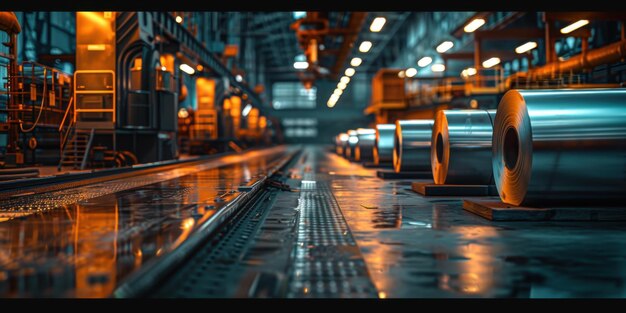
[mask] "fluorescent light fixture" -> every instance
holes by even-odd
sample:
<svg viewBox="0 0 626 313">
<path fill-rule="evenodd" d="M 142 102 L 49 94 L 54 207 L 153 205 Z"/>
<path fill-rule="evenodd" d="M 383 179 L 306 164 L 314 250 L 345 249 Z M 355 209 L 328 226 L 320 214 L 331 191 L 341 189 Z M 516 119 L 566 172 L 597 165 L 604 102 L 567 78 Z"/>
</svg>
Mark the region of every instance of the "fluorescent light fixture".
<svg viewBox="0 0 626 313">
<path fill-rule="evenodd" d="M 183 18 L 180 16 L 176 16 L 175 19 L 176 23 L 180 23 L 179 24 L 183 22 Z"/>
<path fill-rule="evenodd" d="M 501 60 L 500 59 L 496 57 L 493 57 L 487 60 L 482 63 L 483 67 L 488 68 L 492 67 L 500 63 Z"/>
<path fill-rule="evenodd" d="M 334 101 L 329 100 L 327 103 L 327 105 L 329 108 L 333 108 L 336 104 L 336 102 Z M 344 140 L 341 141 L 347 141 L 348 139 Z"/>
<path fill-rule="evenodd" d="M 341 76 L 340 82 L 342 82 L 346 84 L 347 85 L 350 81 L 350 77 L 344 76 L 342 78 Z"/>
<path fill-rule="evenodd" d="M 589 22 L 589 20 L 580 20 L 578 21 L 573 23 L 561 29 L 560 32 L 563 34 L 567 34 L 575 30 L 588 24 Z"/>
<path fill-rule="evenodd" d="M 355 57 L 350 61 L 350 65 L 354 67 L 358 67 L 362 62 L 362 59 L 357 57 Z"/>
<path fill-rule="evenodd" d="M 363 53 L 365 53 L 369 51 L 372 46 L 372 42 L 370 41 L 364 41 L 360 44 L 359 49 L 359 51 Z"/>
<path fill-rule="evenodd" d="M 344 90 L 347 86 L 348 85 L 342 82 L 339 82 L 337 86 L 337 88 L 342 89 L 340 90 Z"/>
<path fill-rule="evenodd" d="M 293 67 L 300 70 L 307 69 L 309 65 L 308 62 L 304 61 L 296 61 L 295 63 L 294 61 Z"/>
<path fill-rule="evenodd" d="M 478 18 L 473 20 L 464 27 L 464 31 L 468 33 L 474 32 L 477 29 L 484 25 L 486 21 L 485 20 L 481 18 Z"/>
<path fill-rule="evenodd" d="M 453 47 L 454 45 L 455 44 L 451 41 L 444 41 L 436 47 L 436 51 L 440 53 L 443 53 L 447 51 Z"/>
<path fill-rule="evenodd" d="M 465 69 L 461 72 L 461 76 L 467 78 L 467 77 L 475 75 L 477 72 L 476 68 L 470 67 Z"/>
<path fill-rule="evenodd" d="M 414 68 L 409 68 L 405 70 L 405 73 L 406 77 L 412 77 L 416 75 L 417 74 L 417 70 Z"/>
<path fill-rule="evenodd" d="M 425 67 L 432 63 L 433 59 L 430 57 L 427 56 L 422 58 L 417 62 L 418 66 L 423 67 Z"/>
<path fill-rule="evenodd" d="M 515 52 L 519 54 L 522 54 L 533 49 L 537 47 L 537 43 L 532 41 L 519 46 L 515 49 Z"/>
<path fill-rule="evenodd" d="M 383 17 L 376 17 L 372 22 L 370 26 L 370 31 L 373 32 L 380 32 L 386 22 L 386 19 Z"/>
<path fill-rule="evenodd" d="M 329 99 L 331 101 L 332 101 L 336 102 L 339 98 L 340 96 L 336 94 L 332 94 Z"/>
<path fill-rule="evenodd" d="M 242 115 L 245 117 L 249 114 L 252 108 L 252 105 L 251 104 L 247 104 L 242 111 Z"/>
<path fill-rule="evenodd" d="M 336 88 L 333 93 L 334 94 L 336 94 L 340 96 L 343 92 L 344 91 L 338 88 Z"/>
<path fill-rule="evenodd" d="M 238 82 L 241 82 L 243 79 L 242 75 L 239 75 L 239 74 L 235 76 L 235 80 Z"/>
<path fill-rule="evenodd" d="M 179 66 L 180 70 L 181 70 L 186 73 L 190 75 L 193 75 L 195 72 L 195 70 L 190 66 L 184 63 Z"/>
<path fill-rule="evenodd" d="M 433 64 L 431 67 L 431 71 L 434 72 L 441 72 L 445 71 L 445 65 L 443 64 Z"/>
<path fill-rule="evenodd" d="M 353 68 L 347 68 L 344 73 L 346 76 L 350 77 L 354 75 L 355 73 L 355 69 Z"/>
</svg>

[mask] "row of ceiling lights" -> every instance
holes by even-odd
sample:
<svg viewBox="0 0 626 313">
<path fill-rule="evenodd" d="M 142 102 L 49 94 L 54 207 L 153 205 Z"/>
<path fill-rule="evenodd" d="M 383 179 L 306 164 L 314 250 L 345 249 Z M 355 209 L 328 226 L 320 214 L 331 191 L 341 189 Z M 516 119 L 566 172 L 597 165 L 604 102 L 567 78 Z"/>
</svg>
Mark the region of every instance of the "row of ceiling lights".
<svg viewBox="0 0 626 313">
<path fill-rule="evenodd" d="M 465 25 L 464 30 L 465 32 L 470 33 L 475 31 L 487 22 L 481 18 L 477 18 Z M 565 27 L 559 31 L 563 34 L 568 34 L 575 30 L 588 24 L 589 20 L 580 20 Z M 515 48 L 515 53 L 522 54 L 534 49 L 539 45 L 534 41 L 529 41 Z M 444 53 L 453 47 L 454 43 L 448 40 L 439 44 L 435 49 L 439 53 Z M 482 66 L 485 68 L 490 68 L 500 63 L 502 61 L 497 57 L 493 57 L 483 61 Z M 412 77 L 417 75 L 417 69 L 413 68 L 409 68 L 399 73 L 399 77 Z M 430 65 L 433 61 L 432 57 L 426 56 L 418 60 L 417 65 L 422 68 Z M 461 76 L 466 78 L 475 75 L 478 71 L 472 67 L 468 67 L 461 72 Z M 445 71 L 445 65 L 440 63 L 431 64 L 431 72 L 441 72 Z"/>
<path fill-rule="evenodd" d="M 337 85 L 337 87 L 329 98 L 326 105 L 330 108 L 334 107 L 346 88 L 350 81 L 352 76 L 356 73 L 356 68 L 362 64 L 362 59 L 358 57 L 353 57 L 350 62 L 351 67 L 347 68 L 344 73 L 345 75 L 341 77 Z M 370 25 L 370 32 L 380 32 L 387 21 L 385 17 L 376 17 Z M 374 44 L 370 41 L 362 41 L 358 48 L 359 52 L 364 53 L 368 53 Z"/>
</svg>

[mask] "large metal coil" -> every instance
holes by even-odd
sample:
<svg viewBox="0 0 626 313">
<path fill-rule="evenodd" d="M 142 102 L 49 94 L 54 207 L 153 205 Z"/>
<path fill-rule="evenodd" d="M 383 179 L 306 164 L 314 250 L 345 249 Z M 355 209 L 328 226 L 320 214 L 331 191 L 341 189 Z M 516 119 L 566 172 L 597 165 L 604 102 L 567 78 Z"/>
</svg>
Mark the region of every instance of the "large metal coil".
<svg viewBox="0 0 626 313">
<path fill-rule="evenodd" d="M 618 203 L 622 205 L 626 199 L 626 89 L 588 89 L 582 90 L 511 90 L 505 94 L 500 102 L 494 122 L 493 145 L 492 150 L 494 179 L 502 202 L 514 205 L 561 205 L 589 203 Z"/>
<path fill-rule="evenodd" d="M 374 147 L 373 150 L 373 162 L 378 165 L 380 164 L 393 163 L 394 134 L 395 136 L 395 124 L 377 124 L 375 130 L 376 130 Z"/>
<path fill-rule="evenodd" d="M 466 184 L 487 185 L 493 182 L 491 153 L 492 137 L 493 130 L 492 121 L 496 114 L 495 110 L 441 110 L 437 112 L 432 132 L 430 160 L 435 184 Z"/>
<path fill-rule="evenodd" d="M 431 171 L 430 158 L 430 150 L 432 131 L 434 120 L 430 119 L 421 119 L 419 120 L 400 120 L 396 121 L 396 127 L 394 139 L 393 162 L 395 172 L 418 171 Z"/>
<path fill-rule="evenodd" d="M 344 150 L 346 143 L 347 145 L 348 137 L 349 137 L 347 133 L 339 133 L 335 138 L 336 149 L 336 153 L 339 155 L 344 155 Z"/>
<path fill-rule="evenodd" d="M 348 140 L 346 146 L 345 157 L 349 159 L 350 160 L 354 160 L 355 156 L 355 151 L 358 140 L 357 134 L 356 130 L 348 130 L 347 134 L 349 135 Z"/>
<path fill-rule="evenodd" d="M 358 142 L 357 142 L 355 150 L 355 161 L 366 162 L 373 162 L 373 150 L 375 142 L 375 129 L 358 128 L 357 131 Z"/>
</svg>

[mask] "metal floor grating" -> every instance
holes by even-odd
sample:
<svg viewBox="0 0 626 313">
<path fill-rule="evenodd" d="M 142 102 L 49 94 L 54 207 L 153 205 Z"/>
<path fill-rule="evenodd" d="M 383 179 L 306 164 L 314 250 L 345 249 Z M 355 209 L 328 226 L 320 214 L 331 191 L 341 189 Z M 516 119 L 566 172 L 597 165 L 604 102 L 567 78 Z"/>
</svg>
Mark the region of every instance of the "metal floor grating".
<svg viewBox="0 0 626 313">
<path fill-rule="evenodd" d="M 301 193 L 298 207 L 300 211 L 295 255 L 287 297 L 292 298 L 342 298 L 377 297 L 377 291 L 370 279 L 365 263 L 336 201 L 327 183 L 323 181 L 314 181 L 314 174 L 305 173 L 301 186 Z"/>
</svg>

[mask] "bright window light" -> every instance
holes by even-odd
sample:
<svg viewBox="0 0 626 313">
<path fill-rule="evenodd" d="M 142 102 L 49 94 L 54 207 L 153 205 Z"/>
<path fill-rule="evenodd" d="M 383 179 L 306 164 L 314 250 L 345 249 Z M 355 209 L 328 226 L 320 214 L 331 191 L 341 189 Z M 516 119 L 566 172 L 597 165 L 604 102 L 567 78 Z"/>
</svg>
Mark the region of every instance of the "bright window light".
<svg viewBox="0 0 626 313">
<path fill-rule="evenodd" d="M 181 70 L 186 73 L 190 75 L 193 75 L 195 72 L 195 70 L 190 66 L 184 63 L 179 66 L 180 70 Z"/>
<path fill-rule="evenodd" d="M 431 67 L 431 71 L 434 72 L 441 72 L 445 71 L 445 65 L 443 64 L 433 64 Z"/>
<path fill-rule="evenodd" d="M 386 19 L 383 17 L 376 17 L 372 22 L 370 26 L 370 31 L 373 32 L 380 32 L 386 22 Z"/>
<path fill-rule="evenodd" d="M 417 70 L 414 68 L 409 68 L 405 70 L 405 73 L 406 77 L 412 77 L 416 75 L 417 74 Z"/>
<path fill-rule="evenodd" d="M 500 59 L 496 57 L 493 57 L 483 62 L 483 67 L 488 68 L 492 67 L 500 63 L 501 60 Z"/>
<path fill-rule="evenodd" d="M 420 59 L 417 64 L 421 67 L 425 67 L 432 63 L 432 58 L 427 56 Z"/>
<path fill-rule="evenodd" d="M 302 70 L 303 69 L 307 69 L 309 65 L 308 62 L 298 61 L 296 62 L 294 62 L 293 67 L 296 69 L 298 69 Z"/>
<path fill-rule="evenodd" d="M 350 77 L 344 76 L 340 79 L 340 82 L 342 82 L 346 84 L 348 84 L 350 81 Z"/>
<path fill-rule="evenodd" d="M 372 46 L 372 42 L 370 41 L 364 41 L 360 44 L 359 49 L 359 51 L 363 53 L 365 53 L 369 51 Z"/>
<path fill-rule="evenodd" d="M 533 49 L 537 47 L 537 43 L 531 41 L 519 46 L 515 49 L 515 52 L 519 54 L 522 54 Z"/>
<path fill-rule="evenodd" d="M 347 68 L 345 71 L 345 75 L 349 77 L 353 76 L 355 73 L 355 69 L 353 68 Z"/>
<path fill-rule="evenodd" d="M 473 20 L 464 27 L 464 31 L 468 33 L 474 32 L 477 29 L 484 25 L 486 21 L 485 20 L 481 18 L 478 18 Z"/>
<path fill-rule="evenodd" d="M 573 23 L 561 29 L 560 32 L 563 34 L 567 34 L 575 30 L 588 24 L 590 22 L 587 20 L 580 20 L 578 21 Z"/>
<path fill-rule="evenodd" d="M 362 59 L 357 57 L 356 57 L 352 58 L 352 59 L 350 63 L 350 65 L 354 67 L 358 67 L 362 62 Z"/>
<path fill-rule="evenodd" d="M 451 41 L 445 41 L 436 47 L 436 51 L 440 53 L 443 53 L 447 51 L 453 47 L 454 45 L 455 44 Z"/>
</svg>

